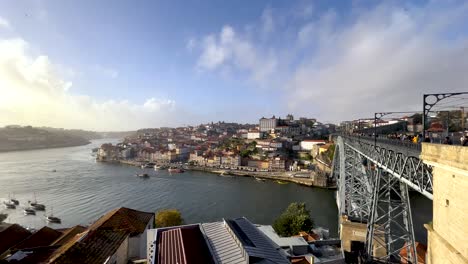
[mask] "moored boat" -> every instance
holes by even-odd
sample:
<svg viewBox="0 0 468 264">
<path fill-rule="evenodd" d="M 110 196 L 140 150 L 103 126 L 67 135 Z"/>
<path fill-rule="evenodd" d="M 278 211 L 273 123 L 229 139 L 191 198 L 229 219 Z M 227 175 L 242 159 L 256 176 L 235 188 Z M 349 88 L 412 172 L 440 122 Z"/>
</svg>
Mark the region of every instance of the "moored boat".
<svg viewBox="0 0 468 264">
<path fill-rule="evenodd" d="M 168 169 L 168 172 L 173 173 L 183 173 L 184 171 L 183 169 L 171 167 L 171 168 Z"/>
<path fill-rule="evenodd" d="M 24 210 L 24 214 L 27 215 L 35 215 L 36 213 L 34 209 L 30 208 L 25 208 Z"/>
<path fill-rule="evenodd" d="M 277 180 L 276 183 L 281 184 L 288 184 L 288 182 L 279 180 Z"/>
<path fill-rule="evenodd" d="M 45 209 L 45 205 L 37 203 L 36 202 L 33 206 L 31 203 L 31 207 L 35 210 L 40 211 L 44 211 Z"/>
<path fill-rule="evenodd" d="M 255 180 L 260 182 L 264 182 L 266 180 L 261 178 L 256 177 L 255 176 Z"/>
<path fill-rule="evenodd" d="M 18 205 L 19 205 L 19 201 L 13 197 L 12 199 L 9 194 L 9 198 L 7 202 L 11 204 Z"/>
<path fill-rule="evenodd" d="M 149 177 L 150 176 L 146 173 L 140 173 L 135 175 L 138 177 L 145 178 Z"/>
<path fill-rule="evenodd" d="M 6 209 L 16 209 L 16 205 L 13 203 L 9 201 L 8 202 L 4 202 L 4 205 Z"/>
<path fill-rule="evenodd" d="M 44 204 L 41 204 L 37 202 L 35 192 L 34 194 L 34 201 L 28 201 L 30 206 L 31 208 L 32 206 L 32 209 L 40 211 L 44 211 L 46 207 Z"/>
<path fill-rule="evenodd" d="M 61 219 L 57 217 L 53 216 L 53 211 L 52 211 L 53 209 L 51 208 L 51 214 L 46 217 L 46 220 L 51 223 L 61 223 Z"/>
</svg>

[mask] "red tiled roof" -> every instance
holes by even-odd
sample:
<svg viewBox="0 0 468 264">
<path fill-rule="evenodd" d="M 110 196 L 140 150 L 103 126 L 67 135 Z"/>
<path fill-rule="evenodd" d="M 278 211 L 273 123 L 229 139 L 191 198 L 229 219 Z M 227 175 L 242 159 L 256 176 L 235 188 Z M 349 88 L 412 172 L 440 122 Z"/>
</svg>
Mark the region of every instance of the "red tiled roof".
<svg viewBox="0 0 468 264">
<path fill-rule="evenodd" d="M 24 240 L 18 244 L 13 247 L 16 251 L 18 249 L 35 248 L 33 247 L 47 246 L 51 245 L 54 241 L 62 235 L 62 233 L 46 226 L 43 227 Z"/>
<path fill-rule="evenodd" d="M 88 232 L 83 235 L 76 241 L 70 245 L 64 245 L 65 250 L 57 249 L 58 253 L 53 256 L 49 259 L 49 263 L 62 264 L 87 263 L 88 264 L 101 264 L 105 262 L 107 258 L 113 255 L 128 236 L 128 232 L 123 230 L 118 231 L 106 230 L 94 230 Z"/>
<path fill-rule="evenodd" d="M 24 228 L 17 224 L 10 224 L 2 223 L 4 224 L 0 224 L 0 255 L 11 247 L 25 239 L 32 234 L 30 232 Z"/>
<path fill-rule="evenodd" d="M 120 230 L 122 229 L 129 230 L 131 235 L 136 235 L 142 233 L 154 215 L 154 213 L 144 212 L 123 207 L 121 208 L 115 209 L 106 214 L 99 219 L 92 225 L 89 228 L 89 230 L 94 230 L 98 229 L 103 230 Z"/>
<path fill-rule="evenodd" d="M 76 235 L 85 231 L 86 229 L 87 228 L 79 225 L 76 226 L 71 228 L 70 228 L 64 231 L 60 237 L 55 240 L 52 244 L 53 245 L 62 245 L 73 239 Z"/>
</svg>

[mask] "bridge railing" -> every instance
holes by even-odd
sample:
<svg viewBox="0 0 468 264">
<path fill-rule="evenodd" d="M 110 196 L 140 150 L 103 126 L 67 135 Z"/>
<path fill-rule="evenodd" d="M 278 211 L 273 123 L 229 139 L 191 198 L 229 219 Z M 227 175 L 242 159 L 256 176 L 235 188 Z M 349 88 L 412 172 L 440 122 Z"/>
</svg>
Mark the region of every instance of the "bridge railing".
<svg viewBox="0 0 468 264">
<path fill-rule="evenodd" d="M 375 138 L 372 136 L 350 134 L 346 134 L 345 133 L 341 134 L 336 134 L 336 136 L 343 136 L 343 137 L 359 141 L 364 141 L 367 143 L 372 144 L 376 143 L 378 145 L 382 145 L 392 146 L 398 148 L 402 150 L 406 149 L 407 150 L 403 152 L 405 152 L 409 150 L 418 153 L 416 152 L 421 152 L 421 143 L 416 143 L 405 141 L 404 141 L 397 139 L 391 139 L 380 137 Z"/>
</svg>

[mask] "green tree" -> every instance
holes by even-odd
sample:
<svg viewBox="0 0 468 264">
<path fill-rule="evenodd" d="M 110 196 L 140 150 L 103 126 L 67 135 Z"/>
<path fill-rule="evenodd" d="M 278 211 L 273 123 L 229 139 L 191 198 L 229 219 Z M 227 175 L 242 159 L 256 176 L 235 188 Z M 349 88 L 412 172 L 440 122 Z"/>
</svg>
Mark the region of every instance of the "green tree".
<svg viewBox="0 0 468 264">
<path fill-rule="evenodd" d="M 182 225 L 183 223 L 183 219 L 180 212 L 176 209 L 163 209 L 165 210 L 161 210 L 156 213 L 155 222 L 156 227 L 166 227 Z"/>
<path fill-rule="evenodd" d="M 313 227 L 313 221 L 310 216 L 310 212 L 306 208 L 305 203 L 291 203 L 285 211 L 277 218 L 273 224 L 274 230 L 281 236 L 288 236 L 297 235 L 301 231 L 309 232 Z"/>
</svg>

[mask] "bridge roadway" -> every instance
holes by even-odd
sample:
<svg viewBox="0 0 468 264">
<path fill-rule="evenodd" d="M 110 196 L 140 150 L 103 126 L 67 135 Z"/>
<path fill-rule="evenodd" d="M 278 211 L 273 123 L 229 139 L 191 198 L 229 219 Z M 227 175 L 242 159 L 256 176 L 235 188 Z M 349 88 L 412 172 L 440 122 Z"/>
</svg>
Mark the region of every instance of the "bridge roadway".
<svg viewBox="0 0 468 264">
<path fill-rule="evenodd" d="M 376 138 L 365 136 L 346 135 L 342 134 L 343 142 L 346 146 L 366 157 L 370 161 L 374 163 L 380 168 L 397 178 L 414 190 L 419 192 L 428 198 L 432 200 L 433 196 L 432 192 L 433 188 L 432 172 L 432 168 L 424 164 L 420 158 L 421 150 L 421 144 L 381 138 Z"/>
</svg>

